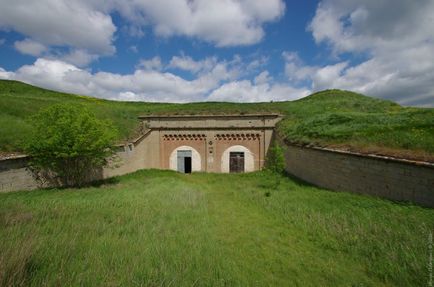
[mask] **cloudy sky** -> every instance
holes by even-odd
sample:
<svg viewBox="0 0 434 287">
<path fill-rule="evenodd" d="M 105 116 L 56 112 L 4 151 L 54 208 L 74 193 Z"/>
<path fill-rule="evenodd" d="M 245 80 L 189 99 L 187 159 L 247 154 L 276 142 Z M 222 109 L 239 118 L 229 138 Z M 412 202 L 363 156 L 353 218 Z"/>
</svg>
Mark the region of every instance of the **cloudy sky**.
<svg viewBox="0 0 434 287">
<path fill-rule="evenodd" d="M 403 105 L 434 106 L 434 0 L 287 0 L 68 0 L 0 0 L 0 79 L 14 79 L 56 90 L 118 100 L 163 101 L 177 102 L 200 101 L 261 101 L 298 99 L 318 90 L 336 88 L 352 90 L 376 97 L 393 100 Z"/>
</svg>

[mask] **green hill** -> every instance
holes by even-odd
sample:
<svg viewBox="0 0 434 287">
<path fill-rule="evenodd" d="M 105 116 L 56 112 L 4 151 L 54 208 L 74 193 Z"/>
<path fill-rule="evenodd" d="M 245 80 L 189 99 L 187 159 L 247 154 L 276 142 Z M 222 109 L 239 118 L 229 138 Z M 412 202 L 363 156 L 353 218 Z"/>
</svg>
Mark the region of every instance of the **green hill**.
<svg viewBox="0 0 434 287">
<path fill-rule="evenodd" d="M 335 147 L 366 152 L 433 161 L 434 157 L 434 109 L 410 108 L 400 106 L 393 102 L 376 99 L 348 91 L 330 90 L 319 92 L 297 101 L 257 103 L 206 102 L 182 104 L 131 102 L 124 102 L 104 100 L 91 97 L 68 94 L 51 91 L 15 81 L 0 80 L 0 152 L 21 151 L 31 125 L 29 117 L 44 107 L 61 102 L 82 103 L 102 118 L 111 119 L 120 132 L 119 142 L 134 137 L 138 126 L 137 116 L 148 114 L 217 114 L 278 112 L 286 117 L 278 126 L 278 131 L 287 141 L 299 144 L 312 144 L 322 146 Z"/>
</svg>

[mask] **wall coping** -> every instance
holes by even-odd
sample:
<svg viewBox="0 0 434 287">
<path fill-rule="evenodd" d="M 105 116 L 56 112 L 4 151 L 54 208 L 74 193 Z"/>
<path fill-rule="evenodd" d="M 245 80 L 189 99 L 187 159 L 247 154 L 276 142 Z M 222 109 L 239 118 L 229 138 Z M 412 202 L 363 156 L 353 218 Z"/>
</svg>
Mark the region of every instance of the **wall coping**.
<svg viewBox="0 0 434 287">
<path fill-rule="evenodd" d="M 131 140 L 132 141 L 127 141 L 123 143 L 119 143 L 114 145 L 116 147 L 124 147 L 129 145 L 132 144 L 135 146 L 143 140 L 152 130 L 153 129 L 146 129 L 141 135 Z"/>
<path fill-rule="evenodd" d="M 407 159 L 381 155 L 373 154 L 361 153 L 355 152 L 336 149 L 322 147 L 314 146 L 301 145 L 285 142 L 286 145 L 291 146 L 321 151 L 341 154 L 353 156 L 366 158 L 380 160 L 388 162 L 396 162 L 405 164 L 409 165 L 422 166 L 434 169 L 434 163 L 423 161 L 411 160 Z"/>
<path fill-rule="evenodd" d="M 247 119 L 252 118 L 275 118 L 282 117 L 282 115 L 275 113 L 271 113 L 267 114 L 235 114 L 207 115 L 199 115 L 201 114 L 195 115 L 148 115 L 140 116 L 137 118 L 142 119 L 148 119 L 146 120 L 156 119 L 160 120 L 165 119 L 172 119 L 170 120 L 177 119 L 202 119 L 225 118 Z"/>
<path fill-rule="evenodd" d="M 255 127 L 249 126 L 238 126 L 234 127 L 211 127 L 213 128 L 207 127 L 152 127 L 149 129 L 154 130 L 160 130 L 164 131 L 168 130 L 179 131 L 207 131 L 214 130 L 218 131 L 225 130 L 229 131 L 231 130 L 235 131 L 236 130 L 272 130 L 275 128 L 272 126 Z"/>
<path fill-rule="evenodd" d="M 13 160 L 29 158 L 29 156 L 25 154 L 21 154 L 17 155 L 12 155 L 4 157 L 0 157 L 0 162 L 2 161 Z"/>
</svg>

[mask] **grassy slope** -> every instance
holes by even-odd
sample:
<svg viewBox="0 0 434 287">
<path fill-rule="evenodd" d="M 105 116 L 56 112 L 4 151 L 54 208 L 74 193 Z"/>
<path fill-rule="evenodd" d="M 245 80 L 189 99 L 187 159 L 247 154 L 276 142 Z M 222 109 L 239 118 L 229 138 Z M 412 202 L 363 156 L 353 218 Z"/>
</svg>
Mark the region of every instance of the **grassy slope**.
<svg viewBox="0 0 434 287">
<path fill-rule="evenodd" d="M 343 147 L 358 151 L 380 153 L 411 158 L 416 158 L 434 161 L 434 109 L 429 109 L 402 107 L 392 102 L 372 98 L 349 92 L 331 90 L 317 93 L 293 103 L 288 108 L 287 112 L 288 116 L 279 126 L 279 132 L 285 136 L 289 141 L 304 144 L 311 144 L 325 146 Z"/>
<path fill-rule="evenodd" d="M 279 104 L 248 104 L 226 103 L 202 103 L 180 104 L 158 103 L 130 102 L 109 101 L 90 97 L 61 93 L 43 89 L 15 81 L 0 80 L 0 150 L 5 151 L 15 151 L 21 149 L 27 133 L 31 128 L 31 124 L 27 119 L 41 109 L 50 105 L 58 103 L 81 103 L 89 108 L 102 118 L 108 118 L 115 124 L 119 131 L 121 140 L 133 136 L 139 122 L 137 118 L 139 115 L 152 114 L 183 114 L 230 113 L 266 112 L 269 111 L 283 111 L 289 103 Z"/>
<path fill-rule="evenodd" d="M 428 261 L 428 232 L 434 228 L 434 211 L 415 206 L 395 203 L 370 197 L 344 193 L 333 193 L 282 178 L 279 189 L 272 189 L 272 177 L 262 172 L 247 174 L 201 174 L 185 175 L 167 171 L 150 170 L 124 176 L 102 186 L 79 189 L 45 190 L 0 194 L 0 285 L 61 286 L 193 286 L 423 286 L 428 280 L 426 265 Z M 271 192 L 271 197 L 263 196 L 267 192 Z"/>
<path fill-rule="evenodd" d="M 391 102 L 371 98 L 350 92 L 335 90 L 320 92 L 303 99 L 291 102 L 257 103 L 198 103 L 184 104 L 115 102 L 88 97 L 53 92 L 17 82 L 0 80 L 0 151 L 13 151 L 20 150 L 31 127 L 27 119 L 39 109 L 58 102 L 79 102 L 86 105 L 101 117 L 111 119 L 120 131 L 120 140 L 133 136 L 138 124 L 137 116 L 151 113 L 158 114 L 238 113 L 277 112 L 285 115 L 286 119 L 279 124 L 279 132 L 290 141 L 303 144 L 310 143 L 325 146 L 349 147 L 357 150 L 430 160 L 434 160 L 434 109 L 405 108 Z"/>
</svg>

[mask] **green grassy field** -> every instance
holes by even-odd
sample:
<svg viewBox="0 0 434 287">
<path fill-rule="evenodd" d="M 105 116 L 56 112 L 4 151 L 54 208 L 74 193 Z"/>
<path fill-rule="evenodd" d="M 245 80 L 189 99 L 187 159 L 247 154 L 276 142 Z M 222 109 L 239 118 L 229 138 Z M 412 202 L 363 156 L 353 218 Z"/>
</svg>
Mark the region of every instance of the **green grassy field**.
<svg viewBox="0 0 434 287">
<path fill-rule="evenodd" d="M 346 91 L 333 90 L 320 92 L 303 99 L 291 102 L 251 103 L 204 102 L 200 103 L 179 104 L 108 101 L 89 97 L 60 93 L 42 89 L 18 82 L 12 81 L 0 80 L 0 152 L 21 151 L 31 126 L 29 117 L 44 107 L 60 102 L 81 103 L 96 113 L 99 117 L 111 120 L 119 131 L 119 141 L 135 137 L 138 124 L 137 116 L 149 114 L 220 114 L 277 112 L 286 117 L 278 126 L 278 133 L 288 141 L 295 143 L 344 148 L 352 150 L 434 161 L 434 109 L 429 109 L 402 107 L 392 102 L 372 98 Z"/>
<path fill-rule="evenodd" d="M 428 279 L 428 233 L 434 229 L 434 210 L 354 194 L 330 192 L 282 177 L 279 188 L 273 189 L 273 177 L 264 172 L 245 174 L 180 174 L 169 171 L 157 171 L 149 170 L 117 178 L 100 186 L 77 189 L 56 189 L 0 194 L 0 285 L 5 286 L 291 286 L 426 286 Z"/>
</svg>

